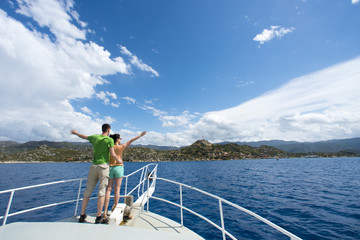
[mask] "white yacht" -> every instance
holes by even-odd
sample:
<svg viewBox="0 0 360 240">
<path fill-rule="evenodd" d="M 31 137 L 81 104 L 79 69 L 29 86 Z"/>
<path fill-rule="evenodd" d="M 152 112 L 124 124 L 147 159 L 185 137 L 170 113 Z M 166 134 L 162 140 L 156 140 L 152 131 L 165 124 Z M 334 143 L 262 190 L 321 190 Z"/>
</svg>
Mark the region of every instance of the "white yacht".
<svg viewBox="0 0 360 240">
<path fill-rule="evenodd" d="M 87 214 L 86 223 L 78 223 L 78 206 L 82 199 L 80 198 L 83 184 L 86 179 L 74 179 L 47 183 L 0 191 L 0 194 L 5 194 L 9 195 L 7 207 L 4 211 L 4 215 L 0 217 L 2 224 L 0 228 L 0 239 L 8 240 L 12 239 L 17 240 L 24 239 L 35 240 L 50 239 L 54 240 L 75 239 L 146 239 L 150 240 L 154 239 L 158 240 L 167 239 L 194 239 L 205 239 L 196 233 L 196 229 L 191 230 L 184 225 L 184 213 L 185 211 L 196 216 L 199 221 L 204 220 L 217 229 L 224 240 L 229 239 L 238 239 L 232 233 L 225 228 L 223 206 L 231 207 L 235 211 L 240 211 L 253 217 L 275 229 L 286 236 L 290 239 L 298 240 L 300 238 L 253 212 L 215 195 L 194 187 L 164 178 L 158 177 L 157 168 L 158 164 L 149 164 L 123 177 L 123 182 L 125 185 L 124 195 L 120 196 L 124 199 L 124 202 L 117 205 L 115 209 L 111 212 L 109 224 L 94 224 L 96 214 Z M 30 189 L 32 190 L 52 185 L 56 186 L 56 191 L 61 193 L 61 184 L 71 182 L 78 183 L 78 190 L 74 190 L 74 199 L 64 199 L 63 201 L 29 208 L 12 213 L 11 209 L 15 193 L 21 191 Z M 219 211 L 220 221 L 220 225 L 209 219 L 183 203 L 185 201 L 183 192 L 185 189 L 196 192 L 206 197 L 212 198 L 214 202 L 218 202 L 218 207 L 215 211 Z M 7 223 L 8 219 L 14 216 L 30 212 L 34 212 L 41 209 L 45 209 L 50 215 L 54 215 L 53 207 L 61 205 L 74 205 L 74 215 L 64 219 L 58 219 L 53 222 L 36 222 L 26 221 Z M 177 210 L 172 214 L 178 217 L 179 222 L 170 219 L 170 218 L 154 213 L 149 210 L 150 205 L 149 200 L 163 201 L 167 204 L 175 206 Z M 179 189 L 175 192 L 171 193 L 178 198 L 177 203 L 168 199 L 157 197 L 155 193 L 156 186 L 161 182 L 166 182 L 174 186 L 169 190 Z M 130 189 L 130 185 L 135 187 Z M 98 199 L 94 197 L 90 199 Z"/>
</svg>

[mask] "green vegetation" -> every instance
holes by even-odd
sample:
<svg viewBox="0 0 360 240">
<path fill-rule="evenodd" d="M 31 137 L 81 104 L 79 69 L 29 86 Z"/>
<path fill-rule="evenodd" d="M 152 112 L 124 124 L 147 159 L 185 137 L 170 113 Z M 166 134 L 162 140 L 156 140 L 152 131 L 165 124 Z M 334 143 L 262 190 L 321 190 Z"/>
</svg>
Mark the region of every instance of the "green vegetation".
<svg viewBox="0 0 360 240">
<path fill-rule="evenodd" d="M 239 145 L 235 143 L 219 144 L 212 144 L 205 140 L 199 140 L 189 146 L 178 149 L 162 150 L 154 149 L 143 147 L 131 147 L 125 150 L 123 157 L 125 162 L 147 162 L 170 161 L 197 161 L 208 160 L 253 159 L 276 158 L 316 157 L 322 157 L 359 156 L 355 153 L 350 151 L 341 151 L 337 153 L 312 153 L 310 157 L 307 153 L 289 153 L 274 147 L 264 145 L 259 147 L 253 147 L 246 145 Z M 65 143 L 43 142 L 29 142 L 25 144 L 19 144 L 12 142 L 6 142 L 1 145 L 0 152 L 0 163 L 3 162 L 91 162 L 93 150 L 91 144 Z"/>
</svg>

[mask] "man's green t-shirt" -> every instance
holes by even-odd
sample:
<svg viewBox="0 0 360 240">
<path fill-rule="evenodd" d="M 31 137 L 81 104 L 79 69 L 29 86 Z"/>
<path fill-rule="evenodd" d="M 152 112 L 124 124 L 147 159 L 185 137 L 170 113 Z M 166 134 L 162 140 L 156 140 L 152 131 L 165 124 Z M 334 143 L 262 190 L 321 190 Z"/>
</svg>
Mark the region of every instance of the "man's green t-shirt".
<svg viewBox="0 0 360 240">
<path fill-rule="evenodd" d="M 96 165 L 107 163 L 109 163 L 110 157 L 110 153 L 109 149 L 110 147 L 114 147 L 114 143 L 113 139 L 107 136 L 99 135 L 90 135 L 92 136 L 88 136 L 88 139 L 93 145 L 94 156 L 92 162 Z"/>
</svg>

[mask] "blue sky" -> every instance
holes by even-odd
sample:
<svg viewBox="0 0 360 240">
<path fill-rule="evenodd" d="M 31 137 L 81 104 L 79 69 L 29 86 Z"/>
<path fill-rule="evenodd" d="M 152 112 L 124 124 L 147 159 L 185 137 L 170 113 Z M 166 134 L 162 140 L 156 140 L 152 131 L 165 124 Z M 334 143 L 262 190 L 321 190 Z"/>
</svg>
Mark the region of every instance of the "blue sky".
<svg viewBox="0 0 360 240">
<path fill-rule="evenodd" d="M 322 0 L 227 1 L 184 0 L 180 1 L 120 0 L 97 1 L 91 0 L 5 0 L 0 2 L 0 93 L 2 97 L 0 123 L 0 140 L 11 140 L 22 142 L 33 140 L 78 141 L 76 137 L 69 134 L 72 128 L 88 135 L 98 133 L 103 122 L 112 124 L 112 131 L 120 133 L 125 141 L 145 130 L 149 133 L 136 143 L 181 146 L 188 145 L 203 137 L 211 142 L 232 141 L 286 140 L 311 141 L 360 137 L 360 0 Z"/>
</svg>

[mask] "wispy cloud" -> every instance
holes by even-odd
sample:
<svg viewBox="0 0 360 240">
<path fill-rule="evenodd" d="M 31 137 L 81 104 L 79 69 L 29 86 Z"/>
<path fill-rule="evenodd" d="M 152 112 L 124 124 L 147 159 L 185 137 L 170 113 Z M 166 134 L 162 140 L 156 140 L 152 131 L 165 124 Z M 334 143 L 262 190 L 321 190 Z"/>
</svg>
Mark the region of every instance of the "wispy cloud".
<svg viewBox="0 0 360 240">
<path fill-rule="evenodd" d="M 119 108 L 120 104 L 121 103 L 110 103 L 111 106 L 115 108 Z"/>
<path fill-rule="evenodd" d="M 244 81 L 245 80 L 241 80 L 237 82 L 236 87 L 244 87 L 248 85 L 254 84 L 256 82 L 252 80 Z"/>
<path fill-rule="evenodd" d="M 119 47 L 121 51 L 121 53 L 130 57 L 130 61 L 132 65 L 133 65 L 142 71 L 152 72 L 153 76 L 159 77 L 159 73 L 151 67 L 148 65 L 142 62 L 142 60 L 140 59 L 135 55 L 128 50 L 125 46 L 119 45 Z"/>
<path fill-rule="evenodd" d="M 264 29 L 262 32 L 262 33 L 256 35 L 253 39 L 254 41 L 258 41 L 260 44 L 264 44 L 264 43 L 269 41 L 276 37 L 280 39 L 281 38 L 285 35 L 294 31 L 296 29 L 292 27 L 290 28 L 286 28 L 278 26 L 271 26 L 270 29 Z"/>
<path fill-rule="evenodd" d="M 360 86 L 360 57 L 356 59 L 307 75 L 294 79 L 278 89 L 269 92 L 261 96 L 230 109 L 207 113 L 195 124 L 191 128 L 192 135 L 199 137 L 203 136 L 214 141 L 235 140 L 252 140 L 275 139 L 307 141 L 325 140 L 342 137 L 358 137 L 360 133 L 360 100 L 359 96 Z"/>
<path fill-rule="evenodd" d="M 360 1 L 360 0 L 352 0 L 352 2 L 351 0 L 352 4 L 358 4 Z"/>
<path fill-rule="evenodd" d="M 198 116 L 193 114 L 192 115 L 189 111 L 185 111 L 178 115 L 172 115 L 168 114 L 168 112 L 157 109 L 152 106 L 145 105 L 139 104 L 138 107 L 153 114 L 153 116 L 157 117 L 162 123 L 163 128 L 164 127 L 187 127 L 191 124 L 191 120 Z"/>
<path fill-rule="evenodd" d="M 136 102 L 137 101 L 133 98 L 126 96 L 128 97 L 122 97 L 122 99 L 127 100 L 125 101 L 129 104 L 135 104 Z"/>
<path fill-rule="evenodd" d="M 115 93 L 113 93 L 106 91 L 101 91 L 95 94 L 95 95 L 97 99 L 102 100 L 105 105 L 106 105 L 112 104 L 112 106 L 117 106 L 116 104 L 114 105 L 114 103 L 111 103 L 109 97 L 115 100 L 117 99 L 117 97 Z"/>
<path fill-rule="evenodd" d="M 92 112 L 88 107 L 85 106 L 81 108 L 82 111 L 87 114 L 93 116 L 95 116 Z"/>
<path fill-rule="evenodd" d="M 165 145 L 186 146 L 203 137 L 212 142 L 231 141 L 251 141 L 281 139 L 282 140 L 315 141 L 344 138 L 360 137 L 360 100 L 359 96 L 360 86 L 360 57 L 292 80 L 290 80 L 287 84 L 256 98 L 232 108 L 203 114 L 198 121 L 187 124 L 185 130 L 163 134 L 150 131 L 147 135 L 151 140 L 153 144 Z M 143 109 L 152 110 L 154 115 L 164 120 L 165 125 L 167 119 L 173 120 L 171 116 L 165 117 L 168 113 L 149 107 Z M 186 121 L 186 113 L 184 113 Z"/>
</svg>

